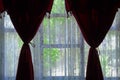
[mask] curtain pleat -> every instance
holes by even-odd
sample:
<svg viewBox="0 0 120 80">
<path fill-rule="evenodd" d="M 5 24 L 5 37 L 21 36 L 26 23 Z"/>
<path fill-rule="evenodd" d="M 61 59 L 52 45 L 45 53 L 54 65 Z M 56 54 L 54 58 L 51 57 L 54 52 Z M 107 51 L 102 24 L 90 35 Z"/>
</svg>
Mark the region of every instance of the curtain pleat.
<svg viewBox="0 0 120 80">
<path fill-rule="evenodd" d="M 86 80 L 96 80 L 94 79 L 99 80 L 103 80 L 103 79 L 102 75 L 103 77 L 102 72 L 100 65 L 99 57 L 98 52 L 95 48 L 90 48 L 89 53 L 88 61 L 87 68 L 87 73 L 86 77 L 87 75 Z"/>
<path fill-rule="evenodd" d="M 20 58 L 19 59 L 18 69 L 17 73 L 18 71 L 17 75 L 16 80 L 34 80 L 34 75 L 33 77 L 34 74 L 32 62 L 31 54 L 29 53 L 31 53 L 30 48 L 28 44 L 24 44 L 21 50 Z"/>
</svg>

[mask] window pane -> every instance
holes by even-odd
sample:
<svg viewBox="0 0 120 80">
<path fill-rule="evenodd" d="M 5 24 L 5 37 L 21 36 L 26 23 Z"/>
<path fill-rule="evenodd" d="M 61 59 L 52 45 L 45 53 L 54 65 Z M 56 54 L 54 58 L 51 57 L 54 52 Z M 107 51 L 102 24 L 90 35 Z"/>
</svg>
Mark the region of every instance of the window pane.
<svg viewBox="0 0 120 80">
<path fill-rule="evenodd" d="M 79 57 L 80 53 L 80 49 L 78 48 L 71 48 L 73 49 L 69 48 L 45 48 L 44 51 L 43 55 L 44 54 L 43 58 L 44 60 L 44 76 L 79 76 L 80 72 L 80 55 Z"/>
<path fill-rule="evenodd" d="M 80 42 L 79 40 L 80 36 L 80 32 L 79 28 L 74 19 L 75 18 L 70 18 L 66 19 L 65 17 L 56 17 L 49 19 L 45 19 L 42 26 L 43 26 L 44 34 L 43 32 L 44 36 L 43 39 L 44 37 L 44 44 L 65 44 L 67 41 L 67 44 L 79 44 Z"/>
<path fill-rule="evenodd" d="M 65 4 L 64 6 L 64 0 L 54 0 L 54 4 L 52 8 L 52 14 L 57 13 L 59 13 L 64 14 L 65 10 L 65 6 L 64 8 Z"/>
</svg>

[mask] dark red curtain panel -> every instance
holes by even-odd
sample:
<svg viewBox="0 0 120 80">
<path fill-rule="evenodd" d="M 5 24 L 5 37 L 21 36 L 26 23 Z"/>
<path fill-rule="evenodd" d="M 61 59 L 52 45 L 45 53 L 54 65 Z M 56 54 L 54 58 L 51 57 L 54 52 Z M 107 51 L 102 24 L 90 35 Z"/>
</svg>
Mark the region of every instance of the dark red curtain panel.
<svg viewBox="0 0 120 80">
<path fill-rule="evenodd" d="M 10 16 L 11 19 L 16 30 L 23 41 L 24 43 L 22 47 L 19 60 L 17 73 L 16 80 L 34 80 L 34 74 L 32 61 L 30 48 L 29 45 L 30 42 L 36 33 L 39 27 L 42 20 L 43 20 L 44 16 L 47 13 L 45 12 L 50 12 L 53 2 L 53 0 L 4 0 L 4 5 L 6 10 Z"/>
<path fill-rule="evenodd" d="M 0 13 L 4 11 L 3 1 L 1 0 L 0 1 Z"/>
<path fill-rule="evenodd" d="M 110 28 L 114 18 L 115 14 L 117 10 L 118 5 L 119 7 L 118 3 L 120 3 L 120 1 L 118 0 L 65 0 L 66 4 L 66 9 L 68 13 L 70 10 L 76 19 L 78 23 L 82 33 L 83 33 L 83 35 L 86 41 L 90 46 L 91 47 L 89 51 L 88 61 L 87 68 L 86 76 L 86 80 L 103 80 L 103 76 L 100 63 L 99 59 L 98 52 L 96 49 L 100 44 L 103 40 L 105 36 Z"/>
</svg>

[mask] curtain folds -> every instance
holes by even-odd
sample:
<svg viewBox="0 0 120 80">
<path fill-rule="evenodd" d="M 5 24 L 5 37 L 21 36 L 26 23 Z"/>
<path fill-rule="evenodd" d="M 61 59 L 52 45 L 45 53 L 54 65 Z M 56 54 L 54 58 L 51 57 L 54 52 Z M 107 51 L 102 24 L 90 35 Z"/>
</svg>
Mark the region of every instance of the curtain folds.
<svg viewBox="0 0 120 80">
<path fill-rule="evenodd" d="M 109 29 L 113 21 L 118 6 L 115 5 L 119 2 L 120 4 L 120 1 L 116 0 L 117 1 L 111 0 L 106 0 L 102 1 L 104 0 L 97 1 L 91 0 L 93 1 L 89 0 L 65 0 L 66 4 L 66 8 L 67 12 L 72 11 L 73 14 L 77 21 L 82 33 L 83 33 L 83 35 L 86 41 L 90 46 L 91 47 L 89 53 L 87 68 L 86 76 L 86 80 L 103 80 L 103 76 L 101 68 L 99 59 L 98 52 L 96 49 L 100 44 L 103 40 Z"/>
<path fill-rule="evenodd" d="M 30 52 L 29 44 L 32 39 L 36 33 L 39 27 L 39 26 L 43 19 L 45 14 L 47 13 L 45 12 L 50 12 L 51 8 L 52 8 L 53 0 L 5 0 L 3 1 L 5 10 L 7 11 L 10 16 L 11 19 L 16 30 L 24 43 L 22 48 L 21 51 L 19 60 L 17 73 L 16 80 L 34 80 L 33 66 L 31 56 L 31 50 Z"/>
</svg>

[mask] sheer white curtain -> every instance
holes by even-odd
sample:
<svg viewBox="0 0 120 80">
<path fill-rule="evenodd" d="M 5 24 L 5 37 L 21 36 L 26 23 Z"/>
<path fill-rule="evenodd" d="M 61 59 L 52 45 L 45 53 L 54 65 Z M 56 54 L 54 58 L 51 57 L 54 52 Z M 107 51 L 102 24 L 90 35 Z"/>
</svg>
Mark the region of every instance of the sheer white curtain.
<svg viewBox="0 0 120 80">
<path fill-rule="evenodd" d="M 14 28 L 10 19 L 9 15 L 5 12 L 4 15 L 5 13 L 4 22 L 4 79 L 2 80 L 15 80 L 15 78 L 17 69 L 19 54 L 20 50 L 22 46 L 22 42 Z"/>
<path fill-rule="evenodd" d="M 4 75 L 4 27 L 3 24 L 4 26 L 3 14 L 0 14 L 0 80 L 2 80 Z"/>
<path fill-rule="evenodd" d="M 102 44 L 101 45 L 99 49 L 100 49 L 100 55 L 99 53 L 100 57 L 102 66 L 103 72 L 104 77 L 105 75 L 105 80 L 120 80 L 120 11 L 118 8 L 118 12 L 117 12 L 111 28 Z"/>
<path fill-rule="evenodd" d="M 31 43 L 32 56 L 34 67 L 35 80 L 84 80 L 85 76 L 87 61 L 88 51 L 89 47 L 85 42 L 80 31 L 76 22 L 73 16 L 70 16 L 68 19 L 66 14 L 65 12 L 64 1 L 65 0 L 54 0 L 54 3 L 51 15 L 51 17 L 49 20 L 46 16 L 37 34 Z M 0 19 L 0 80 L 15 80 L 16 73 L 20 48 L 21 48 L 22 44 L 22 41 L 21 41 L 13 27 L 12 23 L 10 21 L 9 17 L 5 12 L 4 14 L 6 15 L 1 18 Z M 120 61 L 120 32 L 119 23 L 120 25 L 119 11 L 110 30 L 105 39 L 102 43 L 98 49 L 99 49 L 99 53 L 102 67 L 105 80 L 120 80 Z"/>
</svg>

